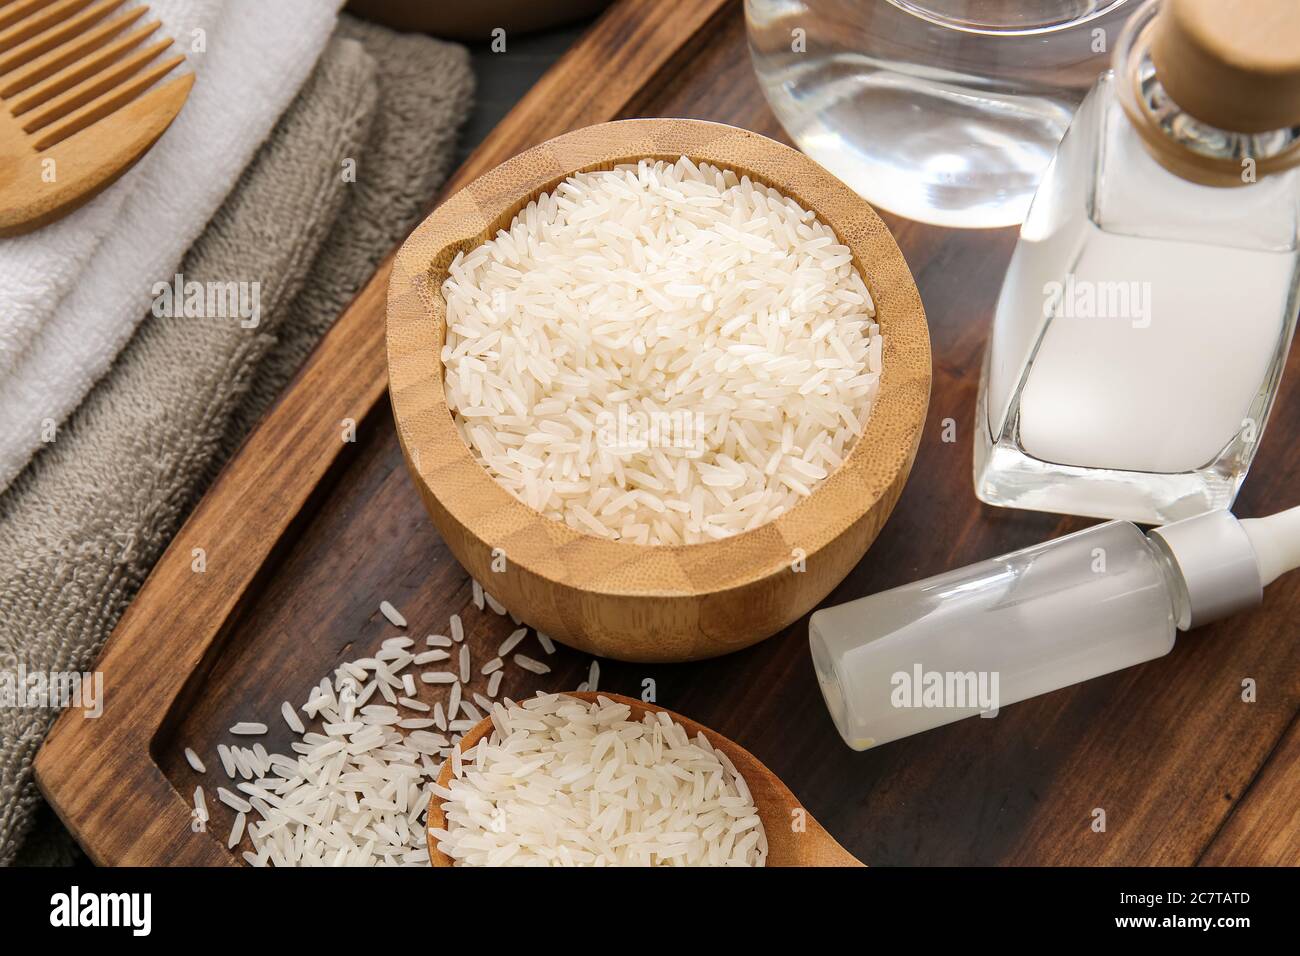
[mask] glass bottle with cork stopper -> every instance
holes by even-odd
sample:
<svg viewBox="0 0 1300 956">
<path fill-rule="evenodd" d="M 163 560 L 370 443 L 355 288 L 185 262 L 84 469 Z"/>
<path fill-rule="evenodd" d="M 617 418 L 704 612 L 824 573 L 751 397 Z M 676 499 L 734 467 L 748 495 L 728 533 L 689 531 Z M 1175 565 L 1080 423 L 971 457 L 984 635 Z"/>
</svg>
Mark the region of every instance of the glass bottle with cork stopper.
<svg viewBox="0 0 1300 956">
<path fill-rule="evenodd" d="M 998 300 L 977 402 L 974 475 L 976 495 L 990 504 L 1160 524 L 1231 505 L 1253 459 L 1278 387 L 1295 325 L 1300 257 L 1300 4 L 1293 0 L 1151 0 L 1131 18 L 1114 50 L 1113 65 L 1082 104 L 1031 205 Z"/>
</svg>

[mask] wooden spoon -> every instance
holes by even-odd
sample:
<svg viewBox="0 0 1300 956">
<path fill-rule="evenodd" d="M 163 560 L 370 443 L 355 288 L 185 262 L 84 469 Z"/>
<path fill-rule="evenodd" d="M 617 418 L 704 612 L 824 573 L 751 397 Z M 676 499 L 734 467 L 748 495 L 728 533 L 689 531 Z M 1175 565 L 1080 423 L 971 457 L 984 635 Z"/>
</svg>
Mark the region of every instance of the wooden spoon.
<svg viewBox="0 0 1300 956">
<path fill-rule="evenodd" d="M 140 5 L 115 16 L 126 0 L 16 0 L 0 4 L 0 193 L 0 237 L 25 233 L 58 219 L 81 206 L 125 173 L 159 138 L 179 112 L 195 79 L 192 73 L 178 76 L 160 86 L 154 85 L 185 61 L 184 55 L 163 56 L 173 40 L 154 36 L 162 24 L 156 19 L 139 25 L 149 7 Z"/>
<path fill-rule="evenodd" d="M 599 697 L 630 706 L 632 719 L 641 720 L 647 712 L 664 713 L 683 726 L 691 737 L 702 732 L 711 745 L 726 754 L 749 787 L 769 842 L 768 866 L 860 867 L 864 865 L 842 847 L 802 806 L 780 779 L 744 748 L 718 733 L 670 710 L 612 693 L 569 692 L 565 695 L 592 703 Z M 446 829 L 447 821 L 440 800 L 430 802 L 428 814 L 428 841 L 431 866 L 450 867 L 453 861 L 438 848 L 432 829 Z M 464 734 L 458 746 L 463 753 L 492 731 L 492 718 L 486 717 Z M 440 787 L 447 788 L 451 780 L 452 764 L 448 759 L 443 765 L 437 781 Z"/>
</svg>

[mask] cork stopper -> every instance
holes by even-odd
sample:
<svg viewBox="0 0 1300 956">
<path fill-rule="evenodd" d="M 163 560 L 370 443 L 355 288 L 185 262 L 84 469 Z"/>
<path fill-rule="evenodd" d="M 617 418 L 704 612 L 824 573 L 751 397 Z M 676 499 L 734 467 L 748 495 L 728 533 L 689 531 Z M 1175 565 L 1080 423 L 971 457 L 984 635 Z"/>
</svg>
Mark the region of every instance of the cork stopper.
<svg viewBox="0 0 1300 956">
<path fill-rule="evenodd" d="M 1300 0 L 1165 0 L 1154 24 L 1150 53 L 1162 85 L 1177 105 L 1201 121 L 1222 130 L 1244 133 L 1261 133 L 1300 125 Z"/>
</svg>

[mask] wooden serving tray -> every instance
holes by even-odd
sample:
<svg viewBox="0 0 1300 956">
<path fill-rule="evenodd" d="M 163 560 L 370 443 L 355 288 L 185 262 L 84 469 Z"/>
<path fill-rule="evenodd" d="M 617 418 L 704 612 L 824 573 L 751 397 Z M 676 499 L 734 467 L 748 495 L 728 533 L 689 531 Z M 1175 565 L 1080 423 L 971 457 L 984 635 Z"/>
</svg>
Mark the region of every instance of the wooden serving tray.
<svg viewBox="0 0 1300 956">
<path fill-rule="evenodd" d="M 357 298 L 186 523 L 120 624 L 97 665 L 105 674 L 105 713 L 96 721 L 66 712 L 36 759 L 37 779 L 51 803 L 94 860 L 104 864 L 230 864 L 220 806 L 209 833 L 191 833 L 190 796 L 198 780 L 181 755 L 188 744 L 206 757 L 209 805 L 222 776 L 214 751 L 237 719 L 269 723 L 268 749 L 288 746 L 278 704 L 298 701 L 340 661 L 367 654 L 396 632 L 376 611 L 383 598 L 403 609 L 417 639 L 466 607 L 471 642 L 495 641 L 511 629 L 508 620 L 474 612 L 468 578 L 438 538 L 405 471 L 385 394 L 384 339 L 385 264 Z M 1300 864 L 1300 577 L 1274 584 L 1262 609 L 1183 637 L 1173 654 L 1157 661 L 1006 708 L 995 720 L 969 720 L 859 754 L 842 745 L 824 708 L 807 653 L 805 619 L 757 647 L 705 663 L 672 666 L 603 664 L 601 688 L 640 697 L 644 680 L 655 680 L 658 701 L 735 739 L 773 769 L 845 848 L 868 864 Z M 1016 233 L 944 230 L 885 216 L 916 275 L 929 319 L 935 359 L 930 415 L 912 476 L 890 521 L 864 560 L 827 600 L 841 602 L 1078 529 L 1085 521 L 984 507 L 973 496 L 971 473 L 973 411 L 981 351 Z M 723 0 L 623 0 L 598 21 L 485 141 L 446 188 L 451 191 L 517 152 L 567 130 L 623 116 L 687 116 L 730 123 L 785 140 L 751 72 L 740 3 Z M 1293 353 L 1269 431 L 1237 509 L 1243 517 L 1296 505 L 1300 464 L 1300 354 Z M 589 658 L 561 648 L 548 686 L 573 689 L 584 679 Z M 357 441 L 341 441 L 344 419 L 357 421 Z M 1255 703 L 1242 701 L 1242 684 L 1249 678 L 1258 690 Z M 191 570 L 194 548 L 206 552 L 206 572 Z M 1097 809 L 1105 811 L 1105 830 L 1094 830 Z"/>
</svg>

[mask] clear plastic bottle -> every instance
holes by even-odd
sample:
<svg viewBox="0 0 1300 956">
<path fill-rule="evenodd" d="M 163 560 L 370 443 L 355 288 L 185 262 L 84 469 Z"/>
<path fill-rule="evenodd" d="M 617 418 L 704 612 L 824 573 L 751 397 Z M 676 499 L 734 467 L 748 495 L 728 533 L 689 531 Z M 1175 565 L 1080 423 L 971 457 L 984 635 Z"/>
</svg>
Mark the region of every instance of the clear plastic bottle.
<svg viewBox="0 0 1300 956">
<path fill-rule="evenodd" d="M 1025 222 L 997 306 L 978 397 L 974 473 L 976 494 L 988 504 L 1159 523 L 1231 506 L 1257 449 L 1294 332 L 1300 271 L 1300 103 L 1287 89 L 1300 78 L 1300 51 L 1263 49 L 1255 85 L 1232 89 L 1227 63 L 1202 64 L 1201 55 L 1228 58 L 1253 52 L 1252 44 L 1287 43 L 1300 24 L 1300 5 L 1290 0 L 1259 0 L 1261 15 L 1271 7 L 1282 27 L 1275 36 L 1251 34 L 1234 47 L 1233 24 L 1212 25 L 1210 53 L 1197 48 L 1198 35 L 1175 17 L 1216 17 L 1209 0 L 1150 0 L 1130 21 L 1115 51 L 1115 64 L 1085 100 L 1040 186 Z M 1184 109 L 1175 93 L 1201 113 L 1231 127 L 1214 126 Z M 1178 57 L 1194 55 L 1197 69 L 1188 75 Z M 1264 68 L 1276 60 L 1283 64 L 1276 76 Z"/>
<path fill-rule="evenodd" d="M 1212 512 L 1158 529 L 1147 536 L 1130 522 L 1111 521 L 1050 542 L 815 613 L 810 620 L 810 646 L 819 684 L 838 731 L 851 747 L 861 750 L 1162 656 L 1174 649 L 1176 633 L 1259 603 L 1264 586 L 1300 562 L 1300 507 L 1267 518 L 1239 521 L 1226 511 Z"/>
</svg>

